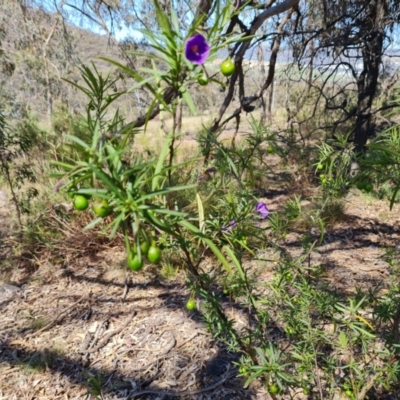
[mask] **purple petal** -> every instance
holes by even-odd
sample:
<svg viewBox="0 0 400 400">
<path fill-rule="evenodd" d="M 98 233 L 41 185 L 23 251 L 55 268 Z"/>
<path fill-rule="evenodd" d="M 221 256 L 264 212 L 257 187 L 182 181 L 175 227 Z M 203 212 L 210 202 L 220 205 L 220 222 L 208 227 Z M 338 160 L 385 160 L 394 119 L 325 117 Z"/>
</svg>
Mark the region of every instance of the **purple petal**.
<svg viewBox="0 0 400 400">
<path fill-rule="evenodd" d="M 200 34 L 197 34 L 192 37 L 188 39 L 185 45 L 185 57 L 191 62 L 197 64 L 204 64 L 210 52 L 210 47 L 207 41 L 204 36 Z"/>
<path fill-rule="evenodd" d="M 217 171 L 215 167 L 209 167 L 206 171 L 206 173 L 211 174 L 215 173 Z"/>
<path fill-rule="evenodd" d="M 237 224 L 235 220 L 231 220 L 227 226 L 223 226 L 222 229 L 223 232 L 228 233 L 234 228 L 238 225 Z"/>
<path fill-rule="evenodd" d="M 269 213 L 269 211 L 266 204 L 262 202 L 258 202 L 256 205 L 256 212 L 262 219 L 266 219 L 268 217 Z"/>
</svg>

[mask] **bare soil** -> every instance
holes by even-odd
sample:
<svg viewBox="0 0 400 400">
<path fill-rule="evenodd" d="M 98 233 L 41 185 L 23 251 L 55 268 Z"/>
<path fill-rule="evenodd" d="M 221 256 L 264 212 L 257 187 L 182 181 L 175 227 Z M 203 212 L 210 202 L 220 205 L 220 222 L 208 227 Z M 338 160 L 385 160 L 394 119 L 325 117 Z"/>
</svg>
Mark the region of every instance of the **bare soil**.
<svg viewBox="0 0 400 400">
<path fill-rule="evenodd" d="M 162 279 L 154 266 L 145 266 L 143 274 L 126 273 L 124 248 L 117 242 L 94 240 L 90 233 L 78 233 L 66 232 L 65 241 L 55 256 L 33 259 L 23 254 L 17 259 L 11 257 L 13 241 L 7 236 L 4 222 L 9 216 L 9 205 L 5 204 L 5 193 L 1 192 L 0 212 L 2 225 L 1 256 L 13 262 L 0 285 L 0 399 L 77 399 L 92 398 L 96 384 L 103 399 L 226 399 L 271 399 L 269 395 L 260 383 L 256 382 L 245 390 L 243 378 L 237 378 L 237 369 L 233 363 L 240 356 L 228 351 L 207 332 L 199 311 L 189 312 L 184 308 L 189 295 L 181 277 L 171 280 Z M 324 277 L 336 289 L 345 292 L 354 292 L 356 285 L 367 291 L 379 285 L 385 286 L 391 266 L 383 259 L 386 247 L 400 244 L 400 217 L 398 204 L 390 212 L 388 202 L 376 200 L 353 189 L 346 198 L 345 217 L 343 221 L 328 229 L 324 242 L 312 253 L 310 262 L 322 265 L 326 273 Z M 280 209 L 289 194 L 266 192 L 264 198 L 271 210 Z M 286 236 L 285 247 L 295 256 L 300 250 L 300 231 Z M 267 262 L 259 265 L 266 280 L 272 273 L 275 264 Z M 240 315 L 232 314 L 240 324 Z M 299 394 L 293 398 L 306 398 Z"/>
</svg>

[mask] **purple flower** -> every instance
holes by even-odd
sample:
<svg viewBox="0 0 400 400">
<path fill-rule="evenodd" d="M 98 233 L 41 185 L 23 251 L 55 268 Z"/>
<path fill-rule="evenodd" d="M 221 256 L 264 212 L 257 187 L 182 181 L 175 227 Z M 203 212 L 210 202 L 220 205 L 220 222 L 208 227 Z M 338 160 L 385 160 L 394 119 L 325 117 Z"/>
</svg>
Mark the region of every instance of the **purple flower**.
<svg viewBox="0 0 400 400">
<path fill-rule="evenodd" d="M 227 226 L 223 226 L 222 229 L 223 232 L 228 233 L 234 228 L 238 225 L 237 224 L 235 220 L 231 220 Z"/>
<path fill-rule="evenodd" d="M 191 62 L 195 64 L 204 64 L 210 52 L 210 47 L 206 40 L 204 36 L 200 34 L 197 34 L 187 40 L 185 47 L 185 57 Z"/>
<path fill-rule="evenodd" d="M 265 219 L 268 217 L 269 213 L 269 211 L 266 204 L 262 202 L 258 202 L 256 205 L 255 210 L 258 215 L 263 219 Z"/>
<path fill-rule="evenodd" d="M 400 251 L 400 246 L 399 244 L 396 248 L 397 251 Z"/>
<path fill-rule="evenodd" d="M 209 167 L 205 172 L 210 175 L 216 172 L 218 170 L 214 167 Z"/>
</svg>

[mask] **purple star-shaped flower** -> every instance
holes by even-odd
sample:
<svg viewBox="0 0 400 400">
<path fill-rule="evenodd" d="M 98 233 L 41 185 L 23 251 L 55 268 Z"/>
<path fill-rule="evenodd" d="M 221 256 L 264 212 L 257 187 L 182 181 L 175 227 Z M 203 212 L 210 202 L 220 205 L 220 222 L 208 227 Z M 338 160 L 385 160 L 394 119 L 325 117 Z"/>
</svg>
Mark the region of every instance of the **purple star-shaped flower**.
<svg viewBox="0 0 400 400">
<path fill-rule="evenodd" d="M 187 40 L 185 47 L 185 57 L 191 62 L 195 64 L 204 64 L 210 52 L 210 47 L 207 41 L 204 36 L 200 34 L 197 34 Z"/>
<path fill-rule="evenodd" d="M 223 226 L 222 229 L 223 232 L 228 233 L 234 228 L 238 225 L 237 224 L 235 220 L 231 220 L 227 226 Z"/>
<path fill-rule="evenodd" d="M 265 219 L 268 217 L 269 213 L 269 211 L 266 204 L 262 202 L 258 202 L 256 205 L 255 210 L 258 215 L 263 219 Z"/>
</svg>

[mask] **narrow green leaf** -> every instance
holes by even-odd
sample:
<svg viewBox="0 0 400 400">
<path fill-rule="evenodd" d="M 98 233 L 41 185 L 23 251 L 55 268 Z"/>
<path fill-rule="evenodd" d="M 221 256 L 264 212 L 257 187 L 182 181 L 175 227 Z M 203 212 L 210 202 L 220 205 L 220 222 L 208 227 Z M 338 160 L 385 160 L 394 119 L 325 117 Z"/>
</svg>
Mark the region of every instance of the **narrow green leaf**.
<svg viewBox="0 0 400 400">
<path fill-rule="evenodd" d="M 124 196 L 121 194 L 120 189 L 116 186 L 114 184 L 110 178 L 103 172 L 97 168 L 92 164 L 88 164 L 90 169 L 94 172 L 98 179 L 100 179 L 104 184 L 106 186 L 117 196 L 122 200 L 124 200 Z"/>
<path fill-rule="evenodd" d="M 197 111 L 194 103 L 190 95 L 188 90 L 184 90 L 182 93 L 182 97 L 184 101 L 185 101 L 188 106 L 190 110 L 193 114 L 196 114 Z"/>
<path fill-rule="evenodd" d="M 196 197 L 198 206 L 199 218 L 199 224 L 200 230 L 204 235 L 205 228 L 205 224 L 204 209 L 202 201 L 199 194 L 197 193 L 196 192 Z"/>
<path fill-rule="evenodd" d="M 171 142 L 173 138 L 173 134 L 169 134 L 165 140 L 158 159 L 155 169 L 152 181 L 152 191 L 154 191 L 159 188 L 159 181 L 162 176 L 161 175 L 161 171 L 162 171 L 165 159 L 168 153 L 169 147 Z"/>
<path fill-rule="evenodd" d="M 72 165 L 57 161 L 51 161 L 50 164 L 56 166 L 60 167 L 67 170 L 72 170 L 76 167 L 73 165 Z"/>
<path fill-rule="evenodd" d="M 174 233 L 169 225 L 168 225 L 159 219 L 152 213 L 150 211 L 152 210 L 145 209 L 147 210 L 143 210 L 143 215 L 145 219 L 146 219 L 153 225 L 165 232 L 173 235 Z"/>
<path fill-rule="evenodd" d="M 101 217 L 99 217 L 97 218 L 83 228 L 83 231 L 89 230 L 96 226 L 96 225 L 102 221 L 103 221 L 103 218 Z"/>
<path fill-rule="evenodd" d="M 145 195 L 140 197 L 141 201 L 152 198 L 156 196 L 159 196 L 173 192 L 180 191 L 193 188 L 197 186 L 196 184 L 191 184 L 193 185 L 186 185 L 169 187 L 161 190 L 151 192 Z"/>
<path fill-rule="evenodd" d="M 154 2 L 156 9 L 157 18 L 161 28 L 165 36 L 173 38 L 173 34 L 169 20 L 168 16 L 166 14 L 162 9 L 159 4 L 158 0 L 154 0 Z"/>
<path fill-rule="evenodd" d="M 118 229 L 122 222 L 125 218 L 125 214 L 122 212 L 111 222 L 107 228 L 112 227 L 110 226 L 114 225 L 112 230 L 110 234 L 110 239 L 114 238 L 116 234 Z"/>
<path fill-rule="evenodd" d="M 390 201 L 390 210 L 392 210 L 394 204 L 397 196 L 397 194 L 400 188 L 400 183 L 398 184 L 397 184 L 393 192 L 393 194 Z"/>
<path fill-rule="evenodd" d="M 171 8 L 170 12 L 171 22 L 175 32 L 179 32 L 180 30 L 180 25 L 178 17 L 174 9 Z"/>
<path fill-rule="evenodd" d="M 149 208 L 149 206 L 147 205 L 142 205 L 137 207 L 138 210 L 143 210 L 152 211 L 154 215 L 155 214 L 167 215 L 180 217 L 184 218 L 187 214 L 183 212 L 172 210 L 166 209 L 160 208 L 162 209 L 153 208 Z"/>
<path fill-rule="evenodd" d="M 83 148 L 86 149 L 90 149 L 90 146 L 85 142 L 79 138 L 75 136 L 69 135 L 65 135 L 66 138 L 71 140 L 72 141 L 73 141 Z"/>
<path fill-rule="evenodd" d="M 87 89 L 79 85 L 74 82 L 64 78 L 61 79 L 63 80 L 70 84 L 74 86 L 79 90 L 86 94 L 87 96 L 91 98 L 92 93 Z"/>
<path fill-rule="evenodd" d="M 348 344 L 348 340 L 347 337 L 343 331 L 340 331 L 339 336 L 339 341 L 343 349 L 347 348 Z"/>
<path fill-rule="evenodd" d="M 359 326 L 355 324 L 351 326 L 353 327 L 352 328 L 357 331 L 361 333 L 367 337 L 371 339 L 375 338 L 376 337 L 375 335 L 370 333 L 363 329 Z"/>
<path fill-rule="evenodd" d="M 230 275 L 232 275 L 232 271 L 231 267 L 229 263 L 214 243 L 206 236 L 196 227 L 194 225 L 187 221 L 179 221 L 180 226 L 181 225 L 190 231 L 208 245 L 208 246 Z"/>
<path fill-rule="evenodd" d="M 130 93 L 148 83 L 156 79 L 158 75 L 159 74 L 157 74 L 153 72 L 153 76 L 152 76 L 148 78 L 144 79 L 131 87 L 127 90 L 127 93 Z"/>
<path fill-rule="evenodd" d="M 229 257 L 236 267 L 240 277 L 243 280 L 241 281 L 245 281 L 245 275 L 240 262 L 239 261 L 232 250 L 229 246 L 224 246 L 223 249 L 225 250 Z"/>
</svg>

